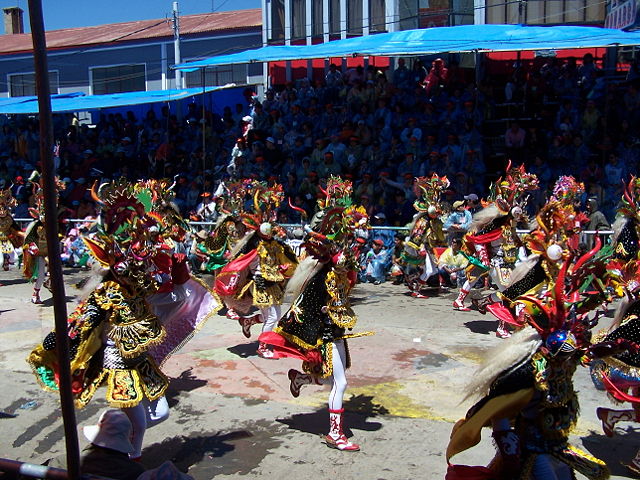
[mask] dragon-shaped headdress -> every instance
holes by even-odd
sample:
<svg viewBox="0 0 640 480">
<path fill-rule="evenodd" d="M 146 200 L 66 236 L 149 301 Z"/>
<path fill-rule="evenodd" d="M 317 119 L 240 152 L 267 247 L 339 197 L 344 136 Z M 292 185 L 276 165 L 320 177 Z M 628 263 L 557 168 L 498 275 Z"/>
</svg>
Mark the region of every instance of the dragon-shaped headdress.
<svg viewBox="0 0 640 480">
<path fill-rule="evenodd" d="M 34 181 L 33 182 L 34 207 L 30 207 L 28 211 L 32 218 L 37 220 L 44 221 L 45 214 L 44 203 L 44 191 L 42 183 L 43 179 L 36 174 L 31 177 Z M 55 177 L 54 182 L 56 193 L 56 200 L 58 194 L 66 189 L 66 184 L 57 177 Z"/>
<path fill-rule="evenodd" d="M 334 206 L 349 207 L 352 203 L 352 198 L 353 191 L 352 182 L 348 180 L 344 180 L 338 176 L 331 175 L 327 181 L 326 189 L 320 188 L 321 192 L 324 194 L 324 198 L 318 200 L 318 206 L 322 209 Z"/>
<path fill-rule="evenodd" d="M 277 210 L 284 199 L 284 193 L 282 185 L 277 183 L 270 185 L 264 182 L 258 182 L 254 181 L 251 185 L 251 194 L 253 201 L 253 213 L 245 212 L 241 214 L 243 223 L 250 229 L 257 230 L 264 224 L 270 224 L 276 220 Z"/>
<path fill-rule="evenodd" d="M 506 169 L 504 178 L 500 177 L 491 185 L 488 203 L 494 202 L 497 207 L 504 213 L 508 213 L 516 204 L 524 210 L 527 198 L 525 193 L 538 189 L 538 179 L 535 174 L 527 173 L 523 165 L 512 168 L 510 160 Z"/>
<path fill-rule="evenodd" d="M 94 237 L 83 238 L 91 253 L 103 267 L 110 269 L 120 278 L 125 279 L 129 285 L 147 293 L 153 293 L 161 283 L 159 268 L 164 262 L 166 246 L 163 241 L 163 235 L 170 235 L 170 227 L 166 222 L 166 217 L 154 210 L 158 203 L 159 184 L 150 184 L 146 182 L 131 183 L 125 180 L 119 180 L 112 183 L 102 185 L 97 190 L 95 183 L 91 189 L 92 198 L 99 204 L 101 210 L 98 225 L 98 231 Z"/>
<path fill-rule="evenodd" d="M 17 205 L 17 201 L 13 196 L 10 188 L 5 189 L 0 189 L 0 218 L 6 217 L 10 215 L 11 209 Z"/>
<path fill-rule="evenodd" d="M 640 219 L 640 177 L 632 176 L 629 182 L 624 184 L 623 193 L 620 205 L 617 211 L 624 216 L 638 220 Z"/>
<path fill-rule="evenodd" d="M 441 214 L 440 201 L 441 194 L 449 187 L 450 183 L 446 176 L 439 176 L 435 173 L 430 177 L 417 177 L 414 181 L 413 190 L 416 197 L 413 206 L 419 212 L 427 212 L 435 214 Z"/>
</svg>

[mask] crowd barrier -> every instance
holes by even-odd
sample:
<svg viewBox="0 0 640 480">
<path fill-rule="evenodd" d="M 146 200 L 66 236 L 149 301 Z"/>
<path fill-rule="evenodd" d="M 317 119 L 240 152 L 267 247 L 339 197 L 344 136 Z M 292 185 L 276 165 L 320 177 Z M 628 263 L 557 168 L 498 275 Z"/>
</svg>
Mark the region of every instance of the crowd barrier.
<svg viewBox="0 0 640 480">
<path fill-rule="evenodd" d="M 581 231 L 581 234 L 588 235 L 596 235 L 594 234 L 609 236 L 615 233 L 611 230 L 597 231 L 589 230 Z M 407 227 L 399 226 L 379 226 L 375 225 L 374 229 L 379 230 L 408 231 Z M 193 221 L 187 221 L 187 223 L 191 225 L 204 227 L 209 226 L 213 226 L 217 222 Z M 66 219 L 65 223 L 81 224 L 92 223 L 85 219 Z M 282 227 L 288 230 L 293 230 L 297 228 L 303 228 L 304 224 L 281 224 Z M 34 220 L 32 219 L 20 218 L 16 218 L 15 221 L 23 226 L 25 226 Z M 518 229 L 515 231 L 519 234 L 526 234 L 531 232 L 531 230 L 522 229 Z M 444 231 L 447 232 L 446 228 Z"/>
<path fill-rule="evenodd" d="M 4 472 L 13 475 L 8 478 L 21 478 L 23 477 L 41 479 L 62 480 L 67 480 L 68 476 L 67 471 L 63 469 L 54 468 L 42 465 L 28 463 L 2 458 L 0 458 L 0 472 Z M 109 478 L 86 474 L 79 476 L 80 480 L 113 480 Z"/>
</svg>

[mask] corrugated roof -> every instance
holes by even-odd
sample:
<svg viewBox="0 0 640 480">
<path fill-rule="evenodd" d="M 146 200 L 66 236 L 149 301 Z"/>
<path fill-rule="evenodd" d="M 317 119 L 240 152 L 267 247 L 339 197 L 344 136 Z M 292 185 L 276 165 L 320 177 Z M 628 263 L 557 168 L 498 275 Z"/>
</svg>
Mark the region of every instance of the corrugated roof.
<svg viewBox="0 0 640 480">
<path fill-rule="evenodd" d="M 170 19 L 160 19 L 156 20 L 144 20 L 95 26 L 47 31 L 46 36 L 48 50 L 75 48 L 166 37 L 173 37 L 173 33 Z M 185 36 L 209 33 L 222 33 L 230 31 L 255 28 L 262 26 L 262 19 L 261 8 L 221 12 L 180 16 L 180 36 Z M 31 34 L 0 35 L 0 55 L 32 52 L 32 45 Z"/>
</svg>

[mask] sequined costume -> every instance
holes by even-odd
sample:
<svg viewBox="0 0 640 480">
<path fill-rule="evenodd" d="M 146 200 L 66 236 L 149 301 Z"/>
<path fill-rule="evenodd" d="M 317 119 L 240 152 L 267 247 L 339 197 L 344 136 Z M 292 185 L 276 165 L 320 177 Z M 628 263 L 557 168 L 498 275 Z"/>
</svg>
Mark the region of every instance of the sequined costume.
<svg viewBox="0 0 640 480">
<path fill-rule="evenodd" d="M 403 266 L 405 282 L 411 291 L 413 296 L 421 296 L 420 291 L 426 284 L 427 280 L 438 272 L 436 249 L 446 246 L 441 217 L 443 213 L 440 203 L 440 194 L 449 187 L 449 181 L 446 176 L 440 177 L 434 173 L 431 178 L 423 177 L 416 178 L 414 182 L 414 192 L 417 198 L 413 205 L 417 211 L 410 228 L 410 233 L 405 239 L 399 264 Z"/>
<path fill-rule="evenodd" d="M 600 331 L 595 338 L 606 341 L 630 340 L 640 345 L 640 254 L 637 228 L 640 217 L 637 201 L 640 197 L 640 180 L 634 177 L 625 186 L 622 200 L 618 212 L 619 216 L 614 227 L 613 249 L 615 260 L 609 263 L 608 270 L 614 273 L 619 280 L 616 286 L 617 294 L 624 298 L 616 313 L 614 321 L 609 329 Z M 604 433 L 611 438 L 615 433 L 615 425 L 620 422 L 640 422 L 640 354 L 636 352 L 623 352 L 592 364 L 592 378 L 597 388 L 606 391 L 608 395 L 617 405 L 629 403 L 631 408 L 615 409 L 601 407 L 597 409 L 597 416 L 601 420 Z M 633 459 L 625 465 L 637 476 L 640 476 L 640 449 Z"/>
<path fill-rule="evenodd" d="M 536 295 L 544 292 L 548 284 L 552 282 L 557 275 L 561 259 L 577 248 L 581 226 L 589 220 L 585 215 L 577 211 L 575 206 L 584 191 L 584 186 L 571 177 L 561 177 L 554 187 L 551 199 L 541 208 L 536 217 L 535 228 L 522 238 L 522 243 L 530 254 L 527 258 L 523 258 L 512 274 L 510 281 L 496 292 L 472 302 L 483 315 L 488 311 L 495 315 L 501 323 L 496 333 L 503 338 L 509 335 L 504 322 L 521 328 L 522 322 L 517 319 L 519 308 L 518 298 L 524 295 Z"/>
<path fill-rule="evenodd" d="M 12 194 L 11 189 L 7 189 L 0 189 L 0 252 L 2 256 L 0 260 L 0 264 L 5 271 L 9 270 L 10 266 L 17 263 L 17 251 L 23 244 L 24 238 L 20 228 L 11 215 L 11 209 L 18 204 Z"/>
<path fill-rule="evenodd" d="M 577 422 L 579 409 L 577 396 L 573 386 L 573 375 L 578 364 L 630 349 L 635 352 L 638 346 L 624 341 L 591 344 L 591 330 L 598 316 L 589 318 L 588 304 L 593 308 L 599 304 L 578 299 L 577 289 L 589 276 L 589 269 L 580 268 L 569 273 L 572 258 L 568 258 L 563 264 L 547 295 L 539 299 L 534 299 L 524 308 L 528 326 L 518 332 L 487 357 L 487 361 L 475 372 L 472 383 L 467 390 L 468 396 L 477 395 L 482 397 L 454 427 L 446 453 L 448 463 L 457 454 L 474 446 L 480 441 L 482 427 L 491 426 L 497 450 L 495 459 L 486 467 L 474 467 L 449 464 L 446 480 L 455 480 L 467 478 L 490 479 L 520 479 L 575 478 L 574 472 L 578 472 L 590 479 L 604 479 L 609 477 L 608 469 L 602 461 L 568 444 L 569 435 Z M 600 268 L 605 268 L 607 256 L 581 258 L 576 263 L 594 262 Z"/>
<path fill-rule="evenodd" d="M 246 244 L 254 247 L 230 262 L 220 271 L 215 281 L 215 289 L 229 309 L 233 310 L 245 336 L 249 339 L 251 326 L 258 323 L 263 323 L 262 332 L 272 330 L 280 319 L 286 281 L 294 274 L 298 260 L 292 249 L 284 243 L 285 233 L 275 222 L 276 210 L 280 205 L 284 196 L 282 186 L 278 184 L 271 186 L 253 181 L 250 192 L 253 199 L 253 213 L 244 212 L 240 215 L 244 224 L 253 234 Z M 273 358 L 273 352 L 260 342 L 257 353 L 264 358 Z M 252 308 L 258 307 L 260 314 L 250 314 Z"/>
<path fill-rule="evenodd" d="M 324 378 L 333 384 L 329 399 L 330 432 L 324 439 L 328 446 L 345 451 L 359 450 L 359 446 L 349 441 L 343 433 L 343 398 L 347 383 L 345 371 L 350 365 L 350 357 L 346 339 L 369 334 L 351 332 L 357 320 L 349 301 L 349 295 L 356 278 L 358 249 L 356 245 L 356 231 L 368 228 L 367 212 L 361 207 L 350 206 L 351 184 L 331 176 L 325 192 L 326 200 L 321 201 L 321 209 L 311 222 L 304 244 L 308 256 L 302 262 L 289 284 L 289 292 L 294 300 L 291 307 L 272 332 L 263 333 L 259 340 L 272 346 L 276 356 L 297 358 L 303 361 L 302 372 L 293 369 L 289 371 L 290 389 L 293 396 L 297 397 L 303 384 L 320 383 Z"/>
<path fill-rule="evenodd" d="M 525 218 L 524 207 L 527 200 L 527 192 L 532 191 L 538 188 L 538 180 L 535 174 L 527 174 L 523 166 L 516 168 L 512 168 L 509 162 L 504 179 L 500 178 L 492 185 L 490 194 L 484 208 L 474 215 L 471 226 L 463 239 L 463 251 L 467 256 L 470 263 L 467 269 L 467 280 L 461 289 L 457 298 L 452 305 L 455 310 L 469 311 L 463 302 L 474 284 L 480 279 L 492 273 L 493 280 L 501 287 L 503 282 L 508 280 L 506 270 L 512 268 L 516 258 L 515 250 L 519 243 L 515 227 L 516 221 Z M 502 261 L 496 261 L 500 256 Z"/>
<path fill-rule="evenodd" d="M 30 281 L 34 283 L 34 287 L 31 302 L 35 304 L 41 304 L 40 291 L 43 285 L 48 286 L 45 282 L 47 274 L 48 248 L 47 244 L 44 218 L 45 214 L 44 209 L 44 192 L 41 184 L 35 181 L 32 183 L 34 190 L 35 204 L 35 208 L 29 208 L 29 213 L 35 219 L 26 227 L 23 249 L 23 276 Z M 63 191 L 67 185 L 55 178 L 56 192 Z M 60 231 L 64 230 L 60 227 Z"/>
<path fill-rule="evenodd" d="M 176 234 L 175 226 L 161 208 L 162 203 L 155 186 L 120 181 L 102 186 L 98 193 L 92 188 L 92 195 L 101 207 L 101 222 L 95 235 L 84 240 L 90 252 L 103 268 L 104 276 L 86 299 L 82 301 L 68 319 L 68 334 L 71 348 L 69 361 L 73 377 L 73 394 L 77 408 L 85 407 L 101 386 L 106 386 L 106 398 L 110 405 L 124 410 L 134 426 L 134 456 L 140 456 L 143 438 L 148 419 L 159 421 L 168 416 L 168 406 L 163 396 L 169 381 L 160 369 L 160 365 L 187 341 L 221 305 L 206 287 L 190 276 L 185 255 L 172 253 L 170 242 Z M 27 359 L 42 387 L 48 390 L 57 390 L 57 368 L 55 333 L 51 332 L 32 352 Z"/>
</svg>

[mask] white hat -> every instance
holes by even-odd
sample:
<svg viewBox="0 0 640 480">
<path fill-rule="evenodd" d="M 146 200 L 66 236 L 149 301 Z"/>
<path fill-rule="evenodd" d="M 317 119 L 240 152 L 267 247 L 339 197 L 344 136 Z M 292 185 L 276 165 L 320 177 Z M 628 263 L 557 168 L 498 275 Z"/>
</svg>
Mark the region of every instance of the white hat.
<svg viewBox="0 0 640 480">
<path fill-rule="evenodd" d="M 85 436 L 92 444 L 124 453 L 130 453 L 134 452 L 134 448 L 129 439 L 131 434 L 132 425 L 126 414 L 120 410 L 115 409 L 111 409 L 105 411 L 100 417 L 97 425 L 87 426 L 83 427 L 83 432 Z"/>
<path fill-rule="evenodd" d="M 166 461 L 155 469 L 147 470 L 138 477 L 137 480 L 194 480 L 191 476 L 179 471 L 173 462 L 169 461 Z"/>
</svg>

